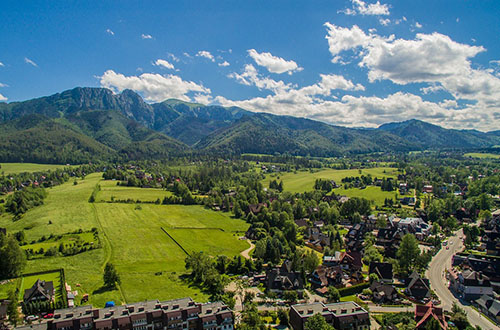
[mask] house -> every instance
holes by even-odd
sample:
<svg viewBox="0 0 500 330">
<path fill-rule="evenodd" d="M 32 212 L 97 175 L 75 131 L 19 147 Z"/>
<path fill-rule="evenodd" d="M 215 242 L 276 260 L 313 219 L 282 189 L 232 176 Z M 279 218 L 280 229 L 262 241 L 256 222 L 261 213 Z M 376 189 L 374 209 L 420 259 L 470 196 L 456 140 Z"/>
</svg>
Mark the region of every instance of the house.
<svg viewBox="0 0 500 330">
<path fill-rule="evenodd" d="M 395 303 L 400 300 L 397 291 L 394 286 L 385 283 L 381 281 L 375 281 L 371 284 L 370 289 L 372 292 L 373 297 L 373 301 L 379 303 Z"/>
<path fill-rule="evenodd" d="M 369 266 L 369 274 L 373 273 L 378 275 L 380 281 L 388 283 L 392 283 L 393 279 L 393 265 L 389 263 L 377 262 L 371 262 Z"/>
<path fill-rule="evenodd" d="M 249 207 L 249 212 L 253 213 L 255 215 L 259 214 L 262 210 L 263 208 L 267 207 L 267 204 L 265 203 L 259 203 L 257 204 L 251 204 L 247 207 Z"/>
<path fill-rule="evenodd" d="M 330 266 L 330 267 L 323 265 L 319 265 L 310 276 L 310 281 L 313 285 L 313 286 L 318 288 L 322 288 L 330 286 L 341 287 L 343 286 L 343 282 L 344 274 L 342 268 L 339 266 Z"/>
<path fill-rule="evenodd" d="M 423 189 L 421 190 L 425 193 L 432 193 L 433 191 L 433 186 L 431 185 L 424 185 Z"/>
<path fill-rule="evenodd" d="M 370 329 L 370 322 L 369 313 L 355 302 L 349 301 L 350 302 L 345 302 L 326 304 L 319 302 L 304 304 L 293 305 L 290 309 L 290 325 L 293 330 L 303 330 L 306 323 L 309 318 L 316 314 L 319 314 L 325 318 L 326 322 L 338 330 L 366 330 Z"/>
<path fill-rule="evenodd" d="M 489 277 L 480 272 L 467 268 L 461 272 L 457 272 L 451 269 L 449 273 L 450 287 L 463 297 L 467 301 L 475 300 L 479 298 L 483 295 L 493 296 L 493 289 Z"/>
<path fill-rule="evenodd" d="M 406 194 L 408 191 L 408 184 L 406 183 L 400 183 L 399 186 L 399 193 L 402 195 Z"/>
<path fill-rule="evenodd" d="M 343 258 L 340 263 L 342 269 L 351 271 L 351 272 L 355 271 L 359 271 L 361 270 L 363 265 L 362 262 L 362 257 L 360 252 L 353 251 L 349 251 L 347 252 L 346 252 Z"/>
<path fill-rule="evenodd" d="M 344 258 L 346 253 L 344 252 L 335 251 L 334 255 L 333 256 L 329 256 L 325 255 L 323 258 L 323 265 L 328 266 L 338 266 L 342 262 Z"/>
<path fill-rule="evenodd" d="M 398 227 L 406 231 L 415 235 L 418 240 L 423 240 L 429 236 L 430 232 L 431 226 L 425 222 L 422 218 L 412 218 L 408 218 L 402 219 L 399 222 Z"/>
<path fill-rule="evenodd" d="M 300 272 L 296 272 L 291 270 L 291 261 L 286 261 L 279 267 L 275 267 L 269 270 L 266 274 L 266 288 L 272 292 L 281 293 L 292 290 L 298 291 L 300 297 L 304 286 L 302 275 Z"/>
<path fill-rule="evenodd" d="M 96 309 L 91 306 L 81 306 L 54 311 L 54 319 L 46 323 L 46 330 L 66 330 L 81 329 L 85 330 L 124 329 L 199 329 L 230 330 L 234 329 L 234 319 L 232 311 L 222 302 L 215 302 L 202 304 L 194 302 L 190 297 L 168 301 L 146 301 L 132 304 Z"/>
<path fill-rule="evenodd" d="M 413 272 L 406 281 L 406 286 L 405 293 L 409 296 L 413 297 L 418 300 L 429 299 L 431 295 L 430 292 L 430 287 L 429 280 L 421 277 L 417 272 Z"/>
<path fill-rule="evenodd" d="M 487 315 L 490 319 L 494 320 L 498 323 L 500 324 L 500 301 L 497 300 L 489 296 L 485 295 L 483 295 L 474 302 L 477 307 L 483 314 Z"/>
<path fill-rule="evenodd" d="M 31 288 L 25 290 L 23 301 L 26 303 L 37 301 L 52 301 L 55 296 L 55 291 L 54 286 L 52 281 L 47 282 L 43 280 L 38 279 Z"/>
<path fill-rule="evenodd" d="M 442 308 L 435 306 L 431 301 L 424 305 L 416 305 L 415 313 L 416 329 L 425 329 L 428 322 L 433 318 L 438 321 L 442 329 L 447 329 L 448 325 L 445 319 L 445 316 Z"/>
</svg>

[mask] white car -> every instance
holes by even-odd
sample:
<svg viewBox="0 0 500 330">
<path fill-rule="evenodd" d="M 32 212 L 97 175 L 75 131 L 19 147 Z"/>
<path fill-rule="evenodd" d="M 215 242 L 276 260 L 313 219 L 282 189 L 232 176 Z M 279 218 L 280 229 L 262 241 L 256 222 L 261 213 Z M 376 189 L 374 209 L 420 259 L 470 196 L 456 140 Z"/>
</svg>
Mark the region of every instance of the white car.
<svg viewBox="0 0 500 330">
<path fill-rule="evenodd" d="M 26 317 L 26 320 L 29 321 L 34 321 L 38 319 L 38 316 L 32 315 L 30 315 Z"/>
</svg>

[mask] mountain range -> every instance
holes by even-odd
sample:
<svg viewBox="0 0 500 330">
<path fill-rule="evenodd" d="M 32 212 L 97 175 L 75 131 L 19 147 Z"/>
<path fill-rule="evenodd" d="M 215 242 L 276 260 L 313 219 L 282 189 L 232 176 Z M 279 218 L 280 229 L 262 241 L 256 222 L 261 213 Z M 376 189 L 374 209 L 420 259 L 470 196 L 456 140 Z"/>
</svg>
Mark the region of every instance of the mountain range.
<svg viewBox="0 0 500 330">
<path fill-rule="evenodd" d="M 500 144 L 500 131 L 486 133 L 475 130 L 463 130 L 447 129 L 418 120 L 385 124 L 375 129 L 360 129 L 335 126 L 308 119 L 252 112 L 236 107 L 208 106 L 171 99 L 160 103 L 148 104 L 135 92 L 127 89 L 118 95 L 105 88 L 75 88 L 58 94 L 20 102 L 0 103 L 0 161 L 24 161 L 58 163 L 78 163 L 99 160 L 136 159 L 157 159 L 179 154 L 202 152 L 231 154 L 248 153 L 288 153 L 293 155 L 334 156 L 355 153 L 436 149 L 462 149 L 485 148 Z"/>
</svg>

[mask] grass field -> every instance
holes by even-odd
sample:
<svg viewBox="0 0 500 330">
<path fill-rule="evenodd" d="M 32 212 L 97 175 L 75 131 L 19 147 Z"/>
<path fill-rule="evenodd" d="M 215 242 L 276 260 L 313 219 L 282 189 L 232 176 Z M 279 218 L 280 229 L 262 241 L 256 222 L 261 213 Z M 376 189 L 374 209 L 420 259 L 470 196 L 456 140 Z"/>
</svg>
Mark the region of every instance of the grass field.
<svg viewBox="0 0 500 330">
<path fill-rule="evenodd" d="M 26 172 L 35 172 L 42 171 L 53 170 L 66 167 L 66 165 L 43 164 L 27 163 L 0 163 L 1 168 L 0 169 L 0 173 L 3 172 L 6 174 L 16 174 Z"/>
<path fill-rule="evenodd" d="M 395 195 L 399 195 L 397 191 L 387 192 L 389 191 L 382 191 L 380 187 L 374 186 L 368 186 L 364 189 L 354 188 L 347 189 L 341 188 L 334 189 L 335 194 L 340 195 L 345 195 L 349 197 L 362 197 L 367 199 L 373 201 L 376 205 L 381 206 L 383 205 L 386 198 L 395 199 Z"/>
<path fill-rule="evenodd" d="M 158 198 L 162 201 L 164 197 L 170 196 L 173 194 L 171 192 L 161 189 L 146 189 L 135 187 L 118 186 L 117 181 L 107 180 L 103 180 L 100 182 L 101 190 L 97 195 L 96 201 L 101 202 L 105 201 L 105 202 L 113 200 L 112 199 L 113 196 L 115 200 L 125 200 L 130 199 L 135 200 L 139 200 L 143 202 L 155 202 Z"/>
<path fill-rule="evenodd" d="M 500 159 L 500 154 L 484 153 L 467 153 L 463 155 L 466 157 L 485 159 L 491 158 L 489 159 Z"/>
<path fill-rule="evenodd" d="M 52 281 L 56 292 L 55 301 L 60 301 L 64 299 L 61 295 L 61 273 L 59 271 L 47 273 L 35 275 L 25 276 L 21 278 L 21 282 L 19 296 L 19 300 L 23 300 L 24 290 L 31 288 L 38 279 L 43 280 L 47 282 Z"/>
<path fill-rule="evenodd" d="M 64 234 L 61 238 L 57 237 L 51 238 L 41 242 L 38 242 L 21 246 L 24 250 L 30 249 L 36 252 L 43 248 L 44 251 L 46 251 L 53 247 L 58 248 L 61 243 L 67 246 L 76 244 L 81 245 L 87 243 L 93 246 L 98 244 L 98 240 L 94 237 L 94 233 L 90 232 L 83 232 L 85 233 L 68 234 Z"/>
<path fill-rule="evenodd" d="M 296 173 L 287 173 L 267 175 L 265 179 L 262 180 L 264 187 L 268 187 L 270 181 L 274 180 L 283 181 L 284 190 L 294 193 L 309 191 L 313 190 L 315 180 L 320 179 L 335 180 L 339 185 L 342 178 L 353 176 L 370 175 L 373 177 L 384 178 L 382 177 L 390 178 L 396 178 L 398 173 L 396 168 L 384 167 L 375 168 L 362 169 L 360 174 L 358 169 L 339 170 L 331 169 L 324 169 L 312 173 L 308 171 L 300 171 Z"/>
<path fill-rule="evenodd" d="M 6 227 L 8 232 L 25 231 L 26 241 L 30 242 L 51 234 L 60 235 L 80 229 L 87 231 L 94 227 L 98 228 L 102 248 L 66 257 L 62 256 L 29 260 L 24 273 L 61 268 L 65 268 L 66 281 L 79 293 L 75 302 L 78 304 L 83 293 L 89 293 L 89 303 L 101 308 L 109 299 L 119 303 L 142 301 L 146 299 L 169 299 L 189 296 L 200 301 L 207 301 L 208 297 L 197 288 L 182 280 L 180 276 L 186 273 L 184 266 L 185 253 L 161 230 L 162 226 L 188 251 L 203 251 L 211 255 L 223 254 L 233 256 L 248 248 L 248 243 L 237 238 L 249 227 L 244 221 L 233 219 L 226 213 L 211 211 L 199 206 L 141 204 L 141 209 L 136 209 L 134 204 L 108 203 L 87 203 L 95 185 L 101 181 L 101 173 L 94 173 L 74 185 L 72 181 L 48 190 L 48 195 L 43 205 L 28 211 L 22 219 L 13 222 L 10 215 L 0 215 L 0 227 Z M 103 288 L 102 274 L 104 266 L 108 262 L 112 262 L 118 270 L 122 283 L 119 289 L 109 290 Z M 13 285 L 9 282 L 5 287 L 0 284 L 0 295 Z M 157 194 L 158 190 L 144 189 L 141 194 Z"/>
<path fill-rule="evenodd" d="M 20 279 L 9 279 L 11 280 L 7 280 L 0 282 L 0 300 L 7 299 L 9 294 L 9 292 L 14 291 L 17 289 L 20 283 Z"/>
</svg>

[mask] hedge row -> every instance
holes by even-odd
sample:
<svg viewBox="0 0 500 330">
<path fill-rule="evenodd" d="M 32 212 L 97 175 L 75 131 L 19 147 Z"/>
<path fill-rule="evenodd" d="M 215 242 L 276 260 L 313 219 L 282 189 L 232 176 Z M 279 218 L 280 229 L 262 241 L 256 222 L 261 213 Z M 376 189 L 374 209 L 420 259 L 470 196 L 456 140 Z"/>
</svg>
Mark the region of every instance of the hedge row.
<svg viewBox="0 0 500 330">
<path fill-rule="evenodd" d="M 342 288 L 338 290 L 340 294 L 341 297 L 347 296 L 355 294 L 360 293 L 364 290 L 363 289 L 371 287 L 369 282 L 365 282 L 363 283 L 357 284 L 350 287 L 348 287 Z"/>
</svg>

